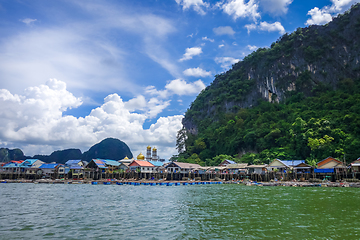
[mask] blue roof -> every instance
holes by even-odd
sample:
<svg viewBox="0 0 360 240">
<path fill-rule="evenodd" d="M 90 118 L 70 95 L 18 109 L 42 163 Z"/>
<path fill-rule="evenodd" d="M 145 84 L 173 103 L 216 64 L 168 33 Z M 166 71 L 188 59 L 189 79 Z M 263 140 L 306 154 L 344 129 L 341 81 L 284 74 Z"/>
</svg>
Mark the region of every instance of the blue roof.
<svg viewBox="0 0 360 240">
<path fill-rule="evenodd" d="M 79 162 L 81 162 L 81 160 L 69 160 L 64 164 L 67 165 L 78 165 Z"/>
<path fill-rule="evenodd" d="M 56 163 L 54 164 L 52 163 L 48 164 L 43 164 L 38 168 L 43 169 L 53 169 L 58 165 L 60 164 Z"/>
<path fill-rule="evenodd" d="M 302 163 L 305 163 L 305 160 L 282 160 L 276 159 L 278 160 L 284 164 L 288 166 L 296 166 Z"/>
<path fill-rule="evenodd" d="M 164 163 L 163 162 L 153 161 L 148 161 L 156 167 L 159 167 L 164 165 Z"/>
<path fill-rule="evenodd" d="M 20 165 L 23 166 L 29 166 L 33 165 L 37 160 L 38 162 L 38 159 L 27 159 Z"/>
<path fill-rule="evenodd" d="M 227 160 L 227 159 L 225 160 L 231 164 L 236 164 L 236 162 L 231 160 Z"/>
<path fill-rule="evenodd" d="M 119 166 L 122 164 L 114 160 L 104 159 L 98 159 L 102 161 L 107 165 L 114 166 Z"/>
<path fill-rule="evenodd" d="M 96 159 L 91 160 L 96 164 L 98 168 L 108 168 L 104 165 L 106 164 L 102 161 L 104 160 Z"/>
<path fill-rule="evenodd" d="M 21 164 L 17 163 L 15 163 L 11 162 L 6 164 L 2 167 L 5 168 L 11 168 L 20 167 Z"/>
</svg>

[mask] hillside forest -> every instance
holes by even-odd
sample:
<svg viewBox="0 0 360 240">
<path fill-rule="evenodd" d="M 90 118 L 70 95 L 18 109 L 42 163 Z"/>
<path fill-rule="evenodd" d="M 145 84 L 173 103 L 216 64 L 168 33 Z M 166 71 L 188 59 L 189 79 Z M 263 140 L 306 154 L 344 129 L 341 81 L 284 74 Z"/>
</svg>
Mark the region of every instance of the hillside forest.
<svg viewBox="0 0 360 240">
<path fill-rule="evenodd" d="M 312 166 L 329 155 L 349 163 L 360 157 L 360 68 L 358 63 L 360 28 L 359 4 L 324 26 L 311 26 L 283 36 L 268 48 L 260 48 L 235 65 L 228 71 L 215 77 L 214 82 L 200 93 L 187 111 L 183 123 L 183 128 L 178 132 L 176 145 L 179 153 L 171 159 L 210 166 L 218 165 L 224 159 L 253 164 L 268 163 L 276 158 L 284 160 L 304 160 Z M 257 68 L 264 72 L 276 67 L 279 73 L 288 67 L 281 62 L 291 62 L 293 58 L 300 59 L 292 74 L 277 78 L 275 85 L 267 96 L 258 96 L 260 80 L 247 77 L 251 71 L 253 76 L 262 75 Z M 334 49 L 340 44 L 345 44 L 349 46 L 345 64 Z M 306 66 L 300 65 L 301 61 L 313 66 L 309 71 Z M 354 35 L 350 38 L 341 34 L 349 34 L 350 27 Z M 327 74 L 337 68 L 336 74 Z M 341 66 L 334 59 L 342 62 Z"/>
</svg>

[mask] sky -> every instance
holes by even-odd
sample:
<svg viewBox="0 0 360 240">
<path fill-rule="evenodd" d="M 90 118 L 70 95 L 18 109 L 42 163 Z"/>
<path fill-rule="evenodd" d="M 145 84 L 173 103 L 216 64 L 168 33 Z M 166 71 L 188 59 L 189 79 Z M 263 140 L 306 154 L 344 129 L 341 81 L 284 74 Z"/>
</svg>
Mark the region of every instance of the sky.
<svg viewBox="0 0 360 240">
<path fill-rule="evenodd" d="M 93 145 L 108 137 L 118 138 L 129 146 L 134 156 L 145 152 L 148 145 L 157 148 L 159 157 L 167 159 L 177 153 L 175 146 L 177 131 L 181 129 L 184 114 L 199 93 L 214 80 L 214 76 L 230 69 L 232 65 L 260 47 L 268 47 L 285 33 L 291 33 L 299 27 L 306 27 L 313 24 L 325 24 L 338 14 L 345 11 L 358 1 L 350 0 L 190 0 L 103 0 L 99 1 L 85 0 L 0 0 L 0 148 L 21 148 L 25 155 L 50 154 L 56 150 L 76 148 L 86 151 Z"/>
</svg>

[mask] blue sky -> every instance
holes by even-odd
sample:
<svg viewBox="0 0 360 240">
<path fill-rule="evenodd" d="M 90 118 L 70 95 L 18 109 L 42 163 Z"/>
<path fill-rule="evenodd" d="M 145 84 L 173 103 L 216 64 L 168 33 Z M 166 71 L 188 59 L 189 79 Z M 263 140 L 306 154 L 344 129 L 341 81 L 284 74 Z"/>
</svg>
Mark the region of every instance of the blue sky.
<svg viewBox="0 0 360 240">
<path fill-rule="evenodd" d="M 286 32 L 290 33 L 299 27 L 305 27 L 312 24 L 325 24 L 338 14 L 343 12 L 358 1 L 348 0 L 315 1 L 279 0 L 225 0 L 221 1 L 193 0 L 174 0 L 72 1 L 68 0 L 48 1 L 41 0 L 19 1 L 0 0 L 0 147 L 21 147 L 26 155 L 49 154 L 53 151 L 68 148 L 79 148 L 83 151 L 106 137 L 115 137 L 127 143 L 135 156 L 144 151 L 148 145 L 157 147 L 160 157 L 168 158 L 176 153 L 175 144 L 177 131 L 181 128 L 181 120 L 184 113 L 199 92 L 213 81 L 215 75 L 228 70 L 231 66 L 259 47 L 267 47 Z"/>
</svg>

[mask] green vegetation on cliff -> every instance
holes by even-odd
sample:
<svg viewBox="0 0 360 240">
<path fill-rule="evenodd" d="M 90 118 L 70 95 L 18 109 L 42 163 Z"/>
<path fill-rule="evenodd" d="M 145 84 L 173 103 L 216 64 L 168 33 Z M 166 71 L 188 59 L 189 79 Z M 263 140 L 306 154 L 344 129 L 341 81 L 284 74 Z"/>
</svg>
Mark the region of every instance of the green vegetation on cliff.
<svg viewBox="0 0 360 240">
<path fill-rule="evenodd" d="M 210 122 L 206 118 L 199 126 L 197 135 L 190 134 L 183 129 L 179 131 L 178 140 L 178 146 L 180 151 L 179 158 L 184 161 L 196 162 L 208 165 L 218 164 L 214 157 L 223 154 L 239 157 L 243 153 L 247 153 L 241 157 L 242 162 L 259 163 L 267 163 L 275 158 L 286 159 L 306 159 L 310 162 L 320 160 L 328 156 L 343 158 L 345 153 L 347 161 L 353 161 L 360 156 L 360 103 L 360 80 L 345 79 L 339 82 L 338 90 L 329 90 L 325 89 L 321 92 L 317 91 L 316 96 L 305 98 L 301 92 L 295 93 L 283 103 L 271 103 L 261 100 L 256 107 L 239 110 L 237 113 L 230 113 L 219 115 L 219 120 Z"/>
<path fill-rule="evenodd" d="M 244 162 L 257 163 L 267 163 L 277 157 L 283 159 L 305 159 L 311 164 L 328 156 L 341 158 L 345 155 L 348 162 L 360 158 L 360 119 L 358 115 L 360 107 L 360 5 L 358 4 L 325 26 L 312 26 L 305 28 L 299 28 L 294 32 L 283 36 L 269 48 L 260 48 L 235 65 L 227 72 L 216 76 L 214 82 L 200 93 L 186 113 L 183 122 L 183 128 L 178 132 L 177 143 L 179 153 L 178 160 L 216 166 L 220 160 L 219 156 L 235 157 Z"/>
</svg>

